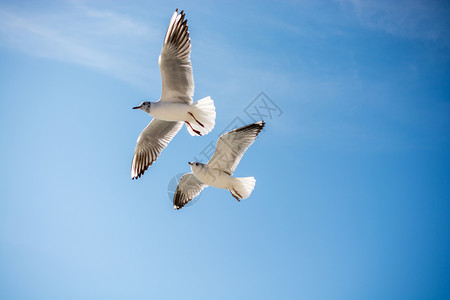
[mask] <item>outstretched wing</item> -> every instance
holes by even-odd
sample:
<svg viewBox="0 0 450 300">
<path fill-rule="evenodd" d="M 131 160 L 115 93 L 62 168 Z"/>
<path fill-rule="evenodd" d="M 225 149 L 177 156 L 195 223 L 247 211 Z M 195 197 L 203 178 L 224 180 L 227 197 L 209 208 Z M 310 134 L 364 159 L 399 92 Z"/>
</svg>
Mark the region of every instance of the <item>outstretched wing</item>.
<svg viewBox="0 0 450 300">
<path fill-rule="evenodd" d="M 138 138 L 132 163 L 131 174 L 132 179 L 139 178 L 158 157 L 162 151 L 183 126 L 183 122 L 170 122 L 157 119 L 153 119 L 144 130 L 143 130 Z"/>
<path fill-rule="evenodd" d="M 243 155 L 248 148 L 255 140 L 260 131 L 262 130 L 265 125 L 264 121 L 258 121 L 258 122 L 241 127 L 233 130 L 224 134 L 218 139 L 215 151 L 211 159 L 207 164 L 210 168 L 218 169 L 232 175 Z"/>
<path fill-rule="evenodd" d="M 182 208 L 186 204 L 198 195 L 199 195 L 204 188 L 208 186 L 202 182 L 192 173 L 185 173 L 181 178 L 179 182 L 173 199 L 174 209 L 178 210 Z"/>
<path fill-rule="evenodd" d="M 187 19 L 185 20 L 185 15 L 183 11 L 178 15 L 178 8 L 174 13 L 171 19 L 166 33 L 162 50 L 159 59 L 159 63 L 162 80 L 162 95 L 161 100 L 165 101 L 187 103 L 191 104 L 193 102 L 192 98 L 194 93 L 194 85 L 192 67 L 190 59 L 191 46 L 190 41 L 187 23 Z"/>
</svg>

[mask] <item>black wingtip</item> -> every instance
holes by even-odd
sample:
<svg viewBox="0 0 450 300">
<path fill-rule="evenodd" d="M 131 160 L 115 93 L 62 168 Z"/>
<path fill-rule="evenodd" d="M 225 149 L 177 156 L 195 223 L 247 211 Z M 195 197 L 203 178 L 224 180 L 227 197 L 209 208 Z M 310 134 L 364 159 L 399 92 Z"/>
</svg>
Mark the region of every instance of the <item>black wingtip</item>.
<svg viewBox="0 0 450 300">
<path fill-rule="evenodd" d="M 256 134 L 259 134 L 263 128 L 264 128 L 266 123 L 263 121 L 257 121 L 257 122 L 243 126 L 239 128 L 232 130 L 235 131 L 243 131 L 252 130 L 256 130 Z"/>
<path fill-rule="evenodd" d="M 264 128 L 266 124 L 263 120 L 261 121 L 259 121 L 254 124 L 257 124 L 259 127 L 257 131 L 257 135 L 259 135 L 259 134 Z"/>
<path fill-rule="evenodd" d="M 136 180 L 142 176 L 148 169 L 149 166 L 148 166 L 144 169 L 140 170 L 136 176 L 132 177 L 132 180 Z"/>
</svg>

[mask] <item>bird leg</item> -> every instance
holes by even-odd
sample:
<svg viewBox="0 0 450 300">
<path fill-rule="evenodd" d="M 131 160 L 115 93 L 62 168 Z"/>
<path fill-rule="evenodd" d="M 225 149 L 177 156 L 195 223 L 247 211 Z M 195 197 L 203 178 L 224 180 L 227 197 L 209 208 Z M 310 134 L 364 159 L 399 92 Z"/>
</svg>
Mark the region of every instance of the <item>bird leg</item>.
<svg viewBox="0 0 450 300">
<path fill-rule="evenodd" d="M 242 198 L 242 197 L 239 193 L 238 194 L 234 188 L 232 193 L 231 189 L 230 191 L 231 195 L 239 202 L 240 202 L 240 198 Z"/>
<path fill-rule="evenodd" d="M 192 116 L 194 119 L 200 126 L 204 127 L 204 125 L 196 119 L 194 115 L 190 112 L 187 113 Z"/>
<path fill-rule="evenodd" d="M 195 133 L 200 136 L 202 136 L 202 133 L 201 135 L 200 131 L 194 129 L 189 122 L 185 121 L 185 123 L 187 123 L 194 132 Z"/>
</svg>

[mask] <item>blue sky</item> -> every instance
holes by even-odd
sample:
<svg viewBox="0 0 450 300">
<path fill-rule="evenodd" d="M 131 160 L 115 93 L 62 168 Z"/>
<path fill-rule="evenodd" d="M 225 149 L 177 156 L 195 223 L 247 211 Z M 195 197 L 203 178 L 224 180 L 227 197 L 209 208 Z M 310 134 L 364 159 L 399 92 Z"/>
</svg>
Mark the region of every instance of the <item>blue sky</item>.
<svg viewBox="0 0 450 300">
<path fill-rule="evenodd" d="M 372 1 L 344 0 L 289 2 L 203 1 L 188 3 L 173 1 L 0 1 L 0 183 L 0 299 L 449 299 L 450 151 L 450 6 L 445 1 Z M 161 87 L 157 59 L 168 22 L 176 7 L 186 10 L 191 36 L 196 100 L 211 95 L 217 108 L 216 129 L 206 137 L 191 137 L 184 128 L 141 179 L 132 182 L 129 170 L 137 136 L 151 119 L 147 114 L 130 109 L 142 101 L 159 99 Z M 227 191 L 207 187 L 193 205 L 174 212 L 168 193 L 173 176 L 189 171 L 187 162 L 200 157 L 203 150 L 223 132 L 236 124 L 252 122 L 254 108 L 260 106 L 263 91 L 280 110 L 270 116 L 260 107 L 267 125 L 235 171 L 235 176 L 254 176 L 258 182 L 252 196 L 238 204 Z"/>
</svg>

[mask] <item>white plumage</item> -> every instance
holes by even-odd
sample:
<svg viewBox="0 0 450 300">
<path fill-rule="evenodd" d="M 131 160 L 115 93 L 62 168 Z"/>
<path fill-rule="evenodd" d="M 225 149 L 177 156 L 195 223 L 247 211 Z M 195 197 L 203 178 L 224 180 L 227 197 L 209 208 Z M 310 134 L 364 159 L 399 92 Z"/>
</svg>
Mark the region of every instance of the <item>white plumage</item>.
<svg viewBox="0 0 450 300">
<path fill-rule="evenodd" d="M 213 100 L 209 97 L 204 98 L 193 104 L 194 86 L 192 67 L 190 59 L 191 47 L 188 28 L 183 11 L 179 14 L 177 9 L 171 19 L 164 40 L 163 48 L 159 57 L 159 63 L 162 81 L 162 96 L 158 102 L 143 102 L 133 109 L 140 109 L 155 117 L 142 132 L 138 138 L 134 156 L 132 162 L 131 175 L 132 179 L 139 178 L 158 157 L 161 152 L 178 132 L 185 122 L 190 135 L 207 135 L 214 127 L 216 114 Z"/>
<path fill-rule="evenodd" d="M 182 176 L 175 192 L 173 201 L 174 209 L 180 209 L 187 203 L 198 195 L 205 187 L 210 186 L 229 190 L 233 197 L 240 201 L 240 199 L 245 199 L 249 197 L 254 188 L 256 180 L 252 177 L 237 178 L 232 176 L 243 155 L 248 148 L 255 140 L 257 136 L 266 124 L 262 120 L 255 123 L 238 128 L 222 135 L 218 140 L 214 154 L 208 163 L 204 164 L 196 162 L 190 162 L 192 173 L 188 173 Z"/>
</svg>

